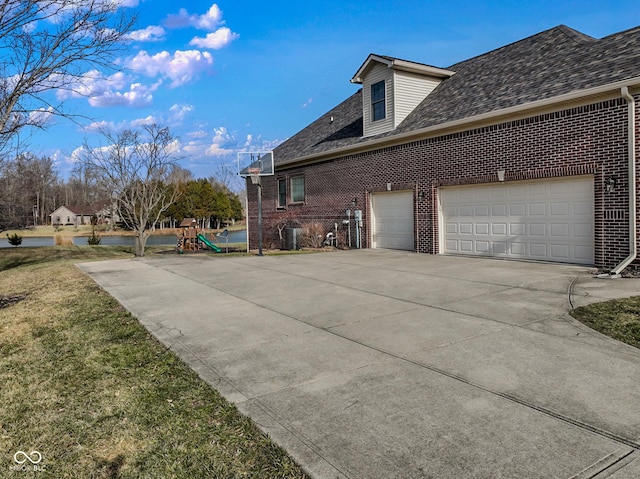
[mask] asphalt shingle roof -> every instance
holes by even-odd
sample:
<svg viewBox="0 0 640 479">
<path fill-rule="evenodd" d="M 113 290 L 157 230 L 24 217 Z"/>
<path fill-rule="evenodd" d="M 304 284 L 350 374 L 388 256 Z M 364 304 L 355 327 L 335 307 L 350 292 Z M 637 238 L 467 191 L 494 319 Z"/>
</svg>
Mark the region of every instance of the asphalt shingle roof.
<svg viewBox="0 0 640 479">
<path fill-rule="evenodd" d="M 633 78 L 640 77 L 640 27 L 597 39 L 562 25 L 459 63 L 446 68 L 455 72 L 453 76 L 445 80 L 393 131 L 372 137 L 363 138 L 362 91 L 356 93 L 276 148 L 274 154 L 276 164 L 288 163 L 298 158 L 330 151 L 334 149 L 365 143 L 371 140 L 433 126 L 560 95 Z"/>
</svg>

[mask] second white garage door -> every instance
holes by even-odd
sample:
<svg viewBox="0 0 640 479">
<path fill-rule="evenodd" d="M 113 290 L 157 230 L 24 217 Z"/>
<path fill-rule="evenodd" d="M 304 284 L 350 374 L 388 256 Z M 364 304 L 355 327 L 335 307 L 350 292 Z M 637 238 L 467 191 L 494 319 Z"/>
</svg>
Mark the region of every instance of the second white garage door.
<svg viewBox="0 0 640 479">
<path fill-rule="evenodd" d="M 414 251 L 414 225 L 413 202 L 413 190 L 401 191 L 375 193 L 371 195 L 373 243 L 374 248 L 396 249 Z"/>
<path fill-rule="evenodd" d="M 441 251 L 447 253 L 481 255 L 520 259 L 531 259 L 582 264 L 594 264 L 594 210 L 593 176 L 585 176 L 541 181 L 499 183 L 479 186 L 441 188 L 440 192 L 441 214 Z"/>
</svg>

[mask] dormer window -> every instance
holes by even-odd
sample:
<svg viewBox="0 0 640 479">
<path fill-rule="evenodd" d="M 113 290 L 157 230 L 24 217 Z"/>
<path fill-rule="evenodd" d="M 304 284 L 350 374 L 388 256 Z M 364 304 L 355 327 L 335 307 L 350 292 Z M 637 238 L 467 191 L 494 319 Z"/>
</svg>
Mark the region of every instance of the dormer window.
<svg viewBox="0 0 640 479">
<path fill-rule="evenodd" d="M 443 80 L 452 76 L 454 72 L 427 65 L 389 57 L 371 54 L 351 80 L 352 83 L 362 84 L 363 118 L 363 138 L 386 133 L 392 131 L 400 125 L 404 120 Z"/>
<path fill-rule="evenodd" d="M 385 81 L 383 80 L 378 82 L 371 85 L 371 103 L 372 121 L 382 120 L 386 118 L 386 100 Z"/>
</svg>

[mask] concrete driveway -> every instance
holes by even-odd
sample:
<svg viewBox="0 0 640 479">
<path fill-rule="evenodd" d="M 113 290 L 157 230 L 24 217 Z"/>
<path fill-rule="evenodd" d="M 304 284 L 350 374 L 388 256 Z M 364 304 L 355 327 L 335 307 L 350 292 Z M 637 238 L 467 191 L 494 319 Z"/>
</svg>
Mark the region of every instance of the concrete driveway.
<svg viewBox="0 0 640 479">
<path fill-rule="evenodd" d="M 573 320 L 567 313 L 570 307 L 607 299 L 640 294 L 640 280 L 596 280 L 585 267 L 426 255 L 392 251 L 364 250 L 318 254 L 256 257 L 223 257 L 158 255 L 146 258 L 81 264 L 81 268 L 132 312 L 142 323 L 290 453 L 315 478 L 601 478 L 628 479 L 640 477 L 640 351 L 595 333 Z"/>
</svg>

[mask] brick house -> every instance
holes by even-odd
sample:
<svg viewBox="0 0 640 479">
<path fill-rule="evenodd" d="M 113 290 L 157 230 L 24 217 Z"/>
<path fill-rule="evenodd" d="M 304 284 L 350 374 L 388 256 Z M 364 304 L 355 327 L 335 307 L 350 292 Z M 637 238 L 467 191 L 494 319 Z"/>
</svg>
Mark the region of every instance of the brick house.
<svg viewBox="0 0 640 479">
<path fill-rule="evenodd" d="M 619 272 L 635 260 L 638 226 L 635 160 L 640 146 L 638 103 L 640 99 L 640 27 L 596 39 L 561 25 L 517 42 L 445 68 L 371 54 L 350 80 L 363 88 L 275 149 L 275 175 L 262 178 L 264 237 L 272 235 L 275 223 L 287 218 L 301 223 L 320 223 L 324 233 L 336 230 L 343 246 L 351 239 L 351 247 L 403 249 L 422 253 L 475 255 L 593 265 L 605 271 Z M 250 245 L 256 247 L 257 188 L 247 181 Z M 358 228 L 347 210 L 361 210 L 362 226 Z"/>
</svg>

